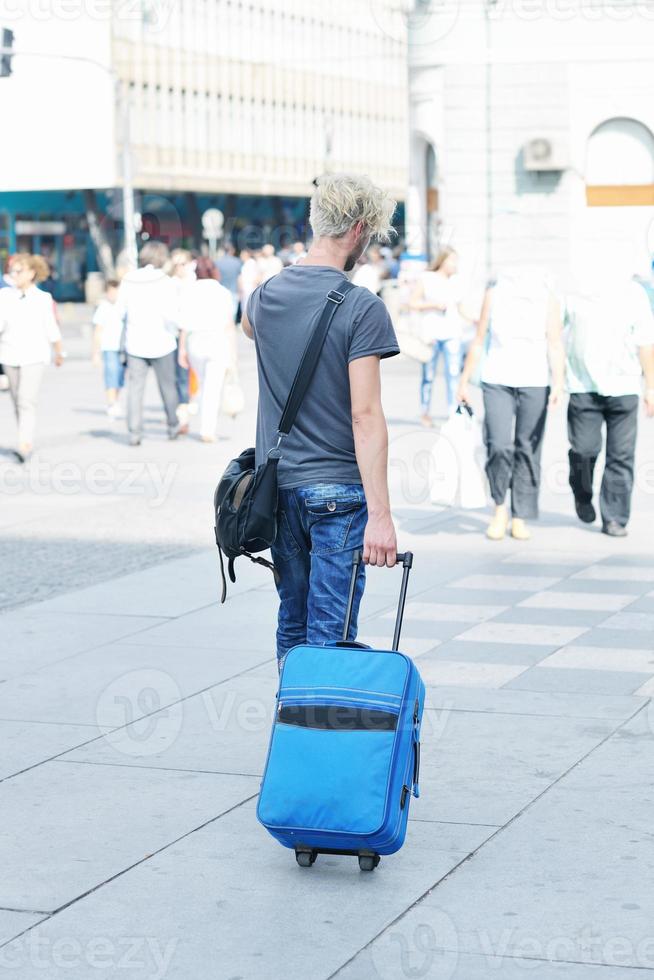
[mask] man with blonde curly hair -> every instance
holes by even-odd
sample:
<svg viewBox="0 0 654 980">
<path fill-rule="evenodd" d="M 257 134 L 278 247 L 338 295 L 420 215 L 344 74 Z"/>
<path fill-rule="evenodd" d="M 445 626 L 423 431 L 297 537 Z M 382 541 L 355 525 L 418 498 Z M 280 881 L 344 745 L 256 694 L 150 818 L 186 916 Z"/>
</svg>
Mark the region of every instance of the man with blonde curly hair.
<svg viewBox="0 0 654 980">
<path fill-rule="evenodd" d="M 259 376 L 259 398 L 257 432 L 257 464 L 276 443 L 280 416 L 307 340 L 330 299 L 338 304 L 310 386 L 290 433 L 282 441 L 279 468 L 279 531 L 271 552 L 277 569 L 280 604 L 277 635 L 277 653 L 280 664 L 290 648 L 301 643 L 322 644 L 341 638 L 354 550 L 363 549 L 366 564 L 394 566 L 396 559 L 396 534 L 390 510 L 387 477 L 387 429 L 381 402 L 380 359 L 400 353 L 392 324 L 383 301 L 361 286 L 342 293 L 346 272 L 351 271 L 372 240 L 389 241 L 395 202 L 366 176 L 329 173 L 318 180 L 311 202 L 310 217 L 314 238 L 306 256 L 257 287 L 251 295 L 242 323 L 245 333 L 255 341 Z M 350 639 L 356 638 L 357 611 L 364 587 L 363 566 L 356 592 Z"/>
</svg>

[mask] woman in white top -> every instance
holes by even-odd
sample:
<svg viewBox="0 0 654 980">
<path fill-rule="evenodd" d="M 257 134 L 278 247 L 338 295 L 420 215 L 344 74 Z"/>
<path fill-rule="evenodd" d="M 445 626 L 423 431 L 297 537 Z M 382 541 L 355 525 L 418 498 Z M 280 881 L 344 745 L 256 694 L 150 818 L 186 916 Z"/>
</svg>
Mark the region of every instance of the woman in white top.
<svg viewBox="0 0 654 980">
<path fill-rule="evenodd" d="M 218 273 L 212 260 L 206 257 L 197 259 L 195 271 L 196 279 L 185 286 L 182 298 L 180 316 L 179 361 L 183 367 L 191 366 L 197 376 L 200 388 L 200 431 L 202 442 L 214 442 L 217 422 L 223 388 L 227 371 L 235 368 L 235 332 L 232 295 L 218 280 Z"/>
<path fill-rule="evenodd" d="M 548 405 L 552 408 L 559 403 L 563 389 L 565 361 L 560 307 L 549 286 L 545 272 L 537 268 L 525 267 L 506 271 L 487 289 L 476 336 L 470 348 L 462 374 L 458 394 L 459 402 L 469 403 L 469 380 L 483 355 L 481 379 L 485 410 L 484 429 L 487 452 L 487 472 L 492 497 L 497 507 L 486 535 L 492 540 L 501 540 L 508 529 L 509 517 L 505 502 L 507 494 L 511 489 L 511 535 L 525 541 L 530 535 L 524 520 L 537 517 L 540 480 L 540 459 Z"/>
<path fill-rule="evenodd" d="M 55 317 L 52 297 L 36 285 L 48 278 L 49 270 L 43 257 L 21 252 L 13 257 L 11 267 L 12 287 L 0 290 L 0 360 L 7 376 L 18 424 L 18 458 L 22 463 L 30 456 L 33 445 L 37 399 L 45 367 L 51 360 L 54 351 L 54 364 L 59 367 L 63 362 L 60 330 Z"/>
<path fill-rule="evenodd" d="M 456 402 L 456 385 L 460 372 L 462 322 L 460 285 L 458 275 L 458 256 L 454 249 L 446 247 L 439 254 L 435 261 L 418 278 L 410 297 L 410 309 L 421 314 L 421 337 L 428 344 L 433 345 L 432 359 L 423 365 L 420 394 L 422 423 L 426 426 L 432 426 L 431 405 L 433 386 L 439 356 L 443 356 L 448 412 L 452 411 Z"/>
</svg>

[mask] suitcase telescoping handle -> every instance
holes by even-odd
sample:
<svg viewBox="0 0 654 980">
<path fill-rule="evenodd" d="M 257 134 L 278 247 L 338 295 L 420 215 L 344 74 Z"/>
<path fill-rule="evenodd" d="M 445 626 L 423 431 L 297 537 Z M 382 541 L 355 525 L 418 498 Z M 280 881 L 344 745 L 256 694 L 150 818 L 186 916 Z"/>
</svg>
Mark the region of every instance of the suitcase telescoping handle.
<svg viewBox="0 0 654 980">
<path fill-rule="evenodd" d="M 403 573 L 392 647 L 392 651 L 398 651 L 405 607 L 409 576 L 413 561 L 413 553 L 408 551 L 404 553 L 398 553 L 396 559 L 397 565 L 402 565 Z M 343 642 L 347 641 L 351 624 L 358 572 L 363 558 L 361 550 L 354 550 L 352 561 L 352 572 L 343 635 Z"/>
</svg>

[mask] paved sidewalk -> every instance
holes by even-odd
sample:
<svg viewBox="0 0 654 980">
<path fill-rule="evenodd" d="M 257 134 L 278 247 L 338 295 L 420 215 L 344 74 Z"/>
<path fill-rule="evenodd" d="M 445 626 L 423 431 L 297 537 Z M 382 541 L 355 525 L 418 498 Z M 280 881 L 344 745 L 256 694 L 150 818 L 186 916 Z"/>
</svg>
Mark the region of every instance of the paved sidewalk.
<svg viewBox="0 0 654 980">
<path fill-rule="evenodd" d="M 113 428 L 103 419 L 100 381 L 83 358 L 84 338 L 73 339 L 71 362 L 47 378 L 40 432 L 41 490 L 6 457 L 0 460 L 3 591 L 7 610 L 0 619 L 0 867 L 0 977 L 145 980 L 401 980 L 406 977 L 433 980 L 625 980 L 654 973 L 653 849 L 654 717 L 654 569 L 652 513 L 654 426 L 643 426 L 631 537 L 617 542 L 577 523 L 565 485 L 564 418 L 553 415 L 547 437 L 542 519 L 529 543 L 485 541 L 485 513 L 433 509 L 425 495 L 426 458 L 434 436 L 415 426 L 416 369 L 402 360 L 385 364 L 393 497 L 401 546 L 417 553 L 402 646 L 416 658 L 428 688 L 423 740 L 422 797 L 413 803 L 406 846 L 370 875 L 361 874 L 354 859 L 323 857 L 306 871 L 257 824 L 254 813 L 277 683 L 272 651 L 276 597 L 264 570 L 244 567 L 225 607 L 217 605 L 217 559 L 211 546 L 211 489 L 225 459 L 248 442 L 254 403 L 214 448 L 194 439 L 167 444 L 154 392 L 148 392 L 149 437 L 137 455 L 126 446 L 121 422 Z M 371 571 L 359 637 L 378 646 L 389 642 L 400 572 Z M 10 446 L 13 421 L 0 399 L 0 444 Z M 141 466 L 134 495 L 118 484 L 127 466 Z M 244 346 L 243 379 L 254 397 L 251 351 Z M 6 492 L 17 478 L 22 492 Z"/>
</svg>

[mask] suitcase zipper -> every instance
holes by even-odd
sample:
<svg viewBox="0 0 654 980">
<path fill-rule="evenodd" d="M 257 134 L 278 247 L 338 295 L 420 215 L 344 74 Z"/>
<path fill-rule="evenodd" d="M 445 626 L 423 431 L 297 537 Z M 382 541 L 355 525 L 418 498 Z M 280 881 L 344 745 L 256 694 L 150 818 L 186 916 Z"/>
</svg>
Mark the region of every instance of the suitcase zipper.
<svg viewBox="0 0 654 980">
<path fill-rule="evenodd" d="M 402 701 L 402 695 L 398 695 L 387 692 L 382 692 L 338 686 L 330 686 L 326 685 L 313 688 L 294 686 L 286 686 L 279 691 L 281 696 L 287 692 L 298 691 L 306 692 L 317 691 L 345 691 L 349 694 L 368 695 L 373 695 L 391 699 L 400 702 Z M 416 711 L 418 706 L 418 702 L 416 702 Z M 300 696 L 298 695 L 289 695 L 292 696 Z"/>
<path fill-rule="evenodd" d="M 317 705 L 349 707 L 384 710 L 399 715 L 401 707 L 396 703 L 367 698 L 344 697 L 336 696 L 332 697 L 320 695 L 304 695 L 297 696 L 280 697 L 278 705 L 278 715 L 282 706 Z"/>
</svg>

